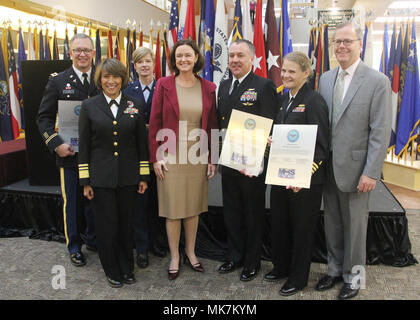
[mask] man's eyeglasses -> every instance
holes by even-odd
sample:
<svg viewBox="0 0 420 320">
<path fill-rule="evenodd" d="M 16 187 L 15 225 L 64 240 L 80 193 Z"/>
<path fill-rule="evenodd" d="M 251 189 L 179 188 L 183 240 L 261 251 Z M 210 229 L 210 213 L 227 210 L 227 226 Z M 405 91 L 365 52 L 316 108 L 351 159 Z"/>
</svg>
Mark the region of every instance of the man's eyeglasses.
<svg viewBox="0 0 420 320">
<path fill-rule="evenodd" d="M 343 42 L 345 46 L 349 46 L 350 45 L 355 41 L 359 41 L 361 39 L 353 39 L 355 40 L 348 39 L 340 40 L 336 39 L 338 40 L 334 40 L 334 45 L 336 46 L 340 46 Z"/>
<path fill-rule="evenodd" d="M 88 55 L 92 53 L 93 49 L 85 48 L 75 48 L 77 49 L 72 49 L 72 52 L 77 55 L 79 55 L 83 53 L 86 55 Z"/>
</svg>

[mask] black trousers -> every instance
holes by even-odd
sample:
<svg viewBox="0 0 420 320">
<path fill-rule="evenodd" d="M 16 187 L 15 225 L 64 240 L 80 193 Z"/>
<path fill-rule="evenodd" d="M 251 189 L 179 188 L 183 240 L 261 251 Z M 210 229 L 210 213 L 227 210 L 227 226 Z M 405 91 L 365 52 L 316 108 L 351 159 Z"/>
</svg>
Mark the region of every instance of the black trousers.
<svg viewBox="0 0 420 320">
<path fill-rule="evenodd" d="M 134 269 L 132 230 L 132 218 L 134 199 L 136 192 L 136 186 L 127 186 L 125 187 L 118 187 L 114 189 L 93 187 L 94 193 L 94 197 L 91 202 L 94 215 L 97 238 L 97 242 L 98 254 L 103 268 L 106 275 L 115 280 L 122 280 L 122 275 L 132 273 Z"/>
<path fill-rule="evenodd" d="M 262 242 L 262 233 L 264 221 L 265 205 L 265 193 L 266 187 L 263 177 L 258 177 L 250 178 L 243 175 L 232 175 L 222 174 L 222 181 L 223 207 L 228 247 L 228 253 L 227 260 L 236 262 L 240 264 L 243 263 L 245 268 L 251 269 L 260 267 L 260 263 Z"/>
<path fill-rule="evenodd" d="M 135 197 L 135 202 L 133 216 L 133 232 L 135 247 L 138 254 L 146 254 L 150 248 L 156 245 L 162 247 L 166 247 L 167 241 L 165 225 L 165 219 L 158 216 L 158 203 L 157 190 L 156 177 L 153 170 L 150 175 L 150 181 L 148 184 L 148 188 L 144 194 L 137 194 Z"/>
<path fill-rule="evenodd" d="M 282 186 L 272 186 L 270 198 L 271 205 L 272 247 L 272 259 L 274 267 L 274 273 L 280 276 L 288 277 L 288 281 L 292 283 L 299 289 L 307 285 L 309 274 L 314 242 L 315 233 L 320 213 L 320 209 L 322 197 L 323 185 L 314 185 L 309 189 L 302 189 L 297 193 L 287 189 Z"/>
</svg>

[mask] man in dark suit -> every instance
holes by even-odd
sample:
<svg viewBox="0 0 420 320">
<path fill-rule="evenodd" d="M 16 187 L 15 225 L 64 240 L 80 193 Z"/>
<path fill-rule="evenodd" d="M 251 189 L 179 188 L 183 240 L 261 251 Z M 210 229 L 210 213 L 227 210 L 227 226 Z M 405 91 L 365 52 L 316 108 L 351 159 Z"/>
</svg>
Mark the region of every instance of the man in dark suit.
<svg viewBox="0 0 420 320">
<path fill-rule="evenodd" d="M 331 127 L 331 147 L 327 170 L 327 179 L 324 190 L 325 231 L 328 254 L 328 274 L 320 279 L 315 288 L 319 291 L 331 289 L 336 283 L 344 281 L 338 299 L 350 299 L 359 293 L 358 273 L 362 272 L 366 261 L 366 241 L 369 209 L 368 205 L 370 192 L 375 188 L 376 182 L 380 178 L 391 131 L 391 90 L 388 78 L 381 73 L 368 67 L 359 57 L 362 49 L 362 32 L 359 26 L 350 22 L 337 26 L 334 43 L 334 51 L 339 63 L 338 67 L 322 75 L 319 86 L 319 92 L 328 104 Z"/>
<path fill-rule="evenodd" d="M 78 176 L 77 163 L 77 155 L 69 141 L 64 141 L 55 128 L 59 100 L 67 100 L 80 101 L 100 93 L 93 82 L 94 73 L 92 62 L 95 52 L 92 39 L 84 34 L 77 34 L 70 40 L 70 54 L 73 64 L 70 68 L 58 74 L 53 72 L 48 82 L 40 105 L 37 122 L 41 134 L 49 150 L 56 153 L 56 162 L 60 170 L 61 188 L 63 199 L 63 214 L 65 238 L 71 261 L 75 266 L 82 266 L 86 264 L 85 259 L 81 250 L 82 243 L 80 225 L 81 212 L 83 212 L 86 220 L 86 228 L 83 240 L 89 250 L 96 251 L 95 236 L 93 222 L 89 206 L 82 194 Z"/>
<path fill-rule="evenodd" d="M 228 243 L 228 250 L 227 261 L 219 267 L 219 273 L 228 273 L 243 265 L 244 266 L 239 280 L 246 281 L 252 280 L 258 273 L 260 266 L 260 262 L 265 206 L 265 169 L 256 178 L 236 170 L 223 166 L 221 170 L 222 176 L 222 185 L 224 217 Z M 246 40 L 237 40 L 230 45 L 229 52 L 229 66 L 233 78 L 221 82 L 218 93 L 218 118 L 220 127 L 222 131 L 226 130 L 233 109 L 272 119 L 274 118 L 279 107 L 274 83 L 270 80 L 255 75 L 252 70 L 255 52 L 253 44 Z"/>
</svg>

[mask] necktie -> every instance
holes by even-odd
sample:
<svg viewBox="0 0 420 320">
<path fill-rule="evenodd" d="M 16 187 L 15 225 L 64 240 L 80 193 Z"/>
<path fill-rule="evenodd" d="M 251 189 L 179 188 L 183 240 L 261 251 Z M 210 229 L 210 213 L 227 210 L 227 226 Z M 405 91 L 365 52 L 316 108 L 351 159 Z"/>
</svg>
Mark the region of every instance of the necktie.
<svg viewBox="0 0 420 320">
<path fill-rule="evenodd" d="M 333 97 L 332 116 L 332 128 L 334 128 L 337 123 L 339 115 L 341 110 L 343 97 L 344 87 L 344 83 L 345 83 L 344 79 L 347 74 L 347 72 L 343 70 L 339 75 L 336 82 L 334 89 Z"/>
<path fill-rule="evenodd" d="M 83 86 L 87 89 L 89 88 L 89 83 L 87 79 L 88 77 L 87 73 L 83 73 L 82 76 L 84 78 L 83 82 Z"/>
<path fill-rule="evenodd" d="M 150 88 L 148 86 L 144 86 L 146 87 L 143 90 L 143 96 L 145 101 L 147 102 L 151 91 L 150 92 Z"/>
<path fill-rule="evenodd" d="M 233 87 L 230 93 L 231 96 L 235 90 L 239 85 L 239 80 L 235 80 L 234 83 Z"/>
<path fill-rule="evenodd" d="M 119 104 L 115 101 L 117 100 L 112 100 L 114 99 L 110 100 L 109 104 L 107 104 L 111 107 L 114 103 L 118 108 Z"/>
<path fill-rule="evenodd" d="M 111 100 L 108 105 L 109 105 L 109 106 L 114 117 L 115 119 L 118 112 L 118 108 L 119 104 L 114 100 Z"/>
<path fill-rule="evenodd" d="M 296 97 L 292 97 L 289 101 L 288 105 L 286 109 L 286 113 L 288 111 L 295 98 Z"/>
</svg>

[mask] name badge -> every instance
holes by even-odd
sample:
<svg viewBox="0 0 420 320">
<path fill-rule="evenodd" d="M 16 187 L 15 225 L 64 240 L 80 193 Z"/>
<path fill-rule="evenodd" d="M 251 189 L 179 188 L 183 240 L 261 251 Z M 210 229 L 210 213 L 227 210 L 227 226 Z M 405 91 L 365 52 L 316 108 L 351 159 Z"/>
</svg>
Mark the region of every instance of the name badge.
<svg viewBox="0 0 420 320">
<path fill-rule="evenodd" d="M 63 94 L 74 94 L 74 89 L 69 89 L 71 90 L 63 90 Z"/>
</svg>

